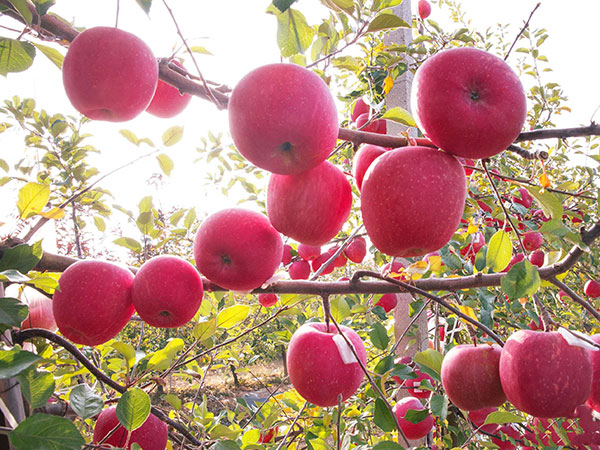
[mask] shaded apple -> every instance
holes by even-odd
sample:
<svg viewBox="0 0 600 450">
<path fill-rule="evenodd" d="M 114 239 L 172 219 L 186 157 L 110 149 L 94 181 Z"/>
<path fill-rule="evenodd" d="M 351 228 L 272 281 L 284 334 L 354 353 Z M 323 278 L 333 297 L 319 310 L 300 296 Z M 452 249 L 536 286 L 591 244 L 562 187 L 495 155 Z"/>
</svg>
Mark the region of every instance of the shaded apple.
<svg viewBox="0 0 600 450">
<path fill-rule="evenodd" d="M 192 96 L 185 93 L 181 93 L 179 89 L 162 80 L 158 80 L 157 87 L 151 102 L 146 111 L 154 116 L 162 118 L 168 118 L 175 117 L 185 109 L 191 100 Z M 182 64 L 176 60 L 172 60 L 171 63 L 183 68 Z"/>
<path fill-rule="evenodd" d="M 313 260 L 311 264 L 313 272 L 317 272 L 323 264 L 324 264 L 333 256 L 329 252 L 325 252 L 317 257 L 317 258 Z M 332 261 L 323 271 L 320 275 L 326 275 L 332 273 L 335 268 L 334 264 Z"/>
<path fill-rule="evenodd" d="M 463 213 L 466 194 L 466 180 L 463 168 L 455 157 L 430 147 L 406 147 L 387 152 L 376 159 L 368 170 L 363 182 L 361 196 L 361 210 L 366 231 L 373 245 L 382 252 L 392 256 L 420 256 L 439 249 L 445 245 L 456 231 Z"/>
<path fill-rule="evenodd" d="M 296 174 L 313 168 L 324 162 L 335 146 L 338 134 L 338 119 L 337 110 L 333 97 L 324 81 L 312 71 L 294 64 L 277 63 L 263 66 L 253 70 L 240 80 L 231 94 L 228 106 L 230 132 L 236 147 L 243 156 L 255 165 L 271 172 L 281 174 Z"/>
<path fill-rule="evenodd" d="M 131 120 L 145 110 L 150 103 L 156 90 L 158 79 L 158 64 L 150 48 L 140 39 L 132 34 L 114 27 L 94 27 L 81 32 L 71 43 L 63 61 L 62 70 L 63 82 L 66 94 L 74 107 L 84 115 L 92 119 L 119 122 Z"/>
<path fill-rule="evenodd" d="M 168 435 L 167 425 L 151 413 L 144 423 L 138 428 L 132 431 L 129 443 L 125 448 L 128 433 L 126 429 L 120 425 L 116 413 L 116 407 L 113 406 L 105 409 L 100 413 L 94 426 L 93 443 L 98 443 L 116 427 L 119 427 L 103 443 L 129 450 L 132 444 L 136 443 L 141 446 L 144 450 L 165 450 L 167 445 Z"/>
<path fill-rule="evenodd" d="M 194 256 L 198 269 L 210 280 L 223 288 L 241 291 L 249 291 L 259 287 L 274 275 L 282 259 L 283 245 L 281 237 L 265 216 L 259 213 L 239 208 L 232 208 L 220 211 L 211 215 L 202 223 L 197 232 L 194 242 Z"/>
<path fill-rule="evenodd" d="M 387 314 L 396 307 L 398 302 L 396 294 L 391 293 L 387 293 L 382 295 L 373 305 L 382 307 Z"/>
<path fill-rule="evenodd" d="M 313 260 L 318 257 L 321 253 L 321 246 L 317 246 L 300 243 L 298 246 L 298 255 L 303 259 L 309 261 Z"/>
<path fill-rule="evenodd" d="M 365 173 L 375 159 L 385 153 L 387 150 L 383 147 L 368 144 L 361 147 L 354 156 L 353 161 L 353 175 L 355 180 L 355 184 L 360 192 Z"/>
<path fill-rule="evenodd" d="M 295 331 L 289 343 L 287 357 L 287 367 L 291 383 L 301 396 L 308 401 L 321 407 L 334 406 L 338 404 L 338 394 L 342 396 L 343 401 L 355 393 L 364 378 L 364 373 L 346 341 L 334 325 L 322 323 L 305 323 Z M 339 326 L 343 333 L 351 343 L 361 362 L 366 365 L 366 353 L 363 342 L 356 332 L 345 326 Z"/>
<path fill-rule="evenodd" d="M 533 198 L 529 192 L 526 188 L 520 187 L 519 189 L 518 187 L 519 196 L 512 195 L 511 199 L 513 203 L 517 203 L 523 206 L 527 209 L 531 207 L 533 203 Z"/>
<path fill-rule="evenodd" d="M 405 397 L 395 404 L 393 408 L 393 411 L 405 436 L 411 440 L 416 440 L 425 437 L 433 429 L 434 421 L 432 415 L 428 414 L 424 419 L 417 423 L 412 423 L 406 419 L 407 414 L 410 410 L 417 411 L 423 411 L 425 408 L 417 398 L 411 397 Z"/>
<path fill-rule="evenodd" d="M 21 322 L 21 329 L 36 328 L 45 329 L 54 332 L 56 332 L 58 328 L 55 321 L 53 311 L 53 304 L 52 299 L 46 296 L 32 287 L 25 286 L 20 295 L 20 300 L 26 304 L 27 304 L 29 311 L 27 317 Z"/>
<path fill-rule="evenodd" d="M 524 234 L 522 238 L 523 245 L 527 251 L 534 251 L 538 249 L 542 245 L 543 241 L 543 235 L 539 232 L 532 231 Z"/>
<path fill-rule="evenodd" d="M 365 257 L 367 252 L 366 241 L 363 237 L 359 236 L 354 238 L 348 245 L 345 249 L 344 253 L 347 258 L 353 262 L 358 264 L 362 262 Z"/>
<path fill-rule="evenodd" d="M 585 283 L 584 287 L 584 291 L 585 295 L 592 298 L 596 298 L 600 297 L 600 283 L 595 280 L 589 280 Z"/>
<path fill-rule="evenodd" d="M 498 450 L 513 450 L 518 447 L 510 441 L 510 437 L 515 440 L 520 440 L 522 436 L 514 427 L 509 424 L 505 424 L 503 425 L 497 425 L 495 431 L 494 429 L 493 434 L 497 435 L 501 438 L 493 437 L 491 438 L 492 442 L 498 446 Z"/>
<path fill-rule="evenodd" d="M 485 421 L 490 414 L 497 411 L 497 407 L 488 407 L 476 410 L 472 410 L 468 412 L 468 417 L 475 427 L 486 433 L 492 433 L 497 429 L 497 424 L 490 424 L 484 425 Z"/>
<path fill-rule="evenodd" d="M 299 260 L 295 261 L 289 266 L 288 271 L 291 279 L 308 279 L 310 275 L 311 271 L 311 267 L 309 262 L 305 260 Z"/>
<path fill-rule="evenodd" d="M 278 299 L 277 295 L 276 294 L 268 293 L 264 293 L 262 294 L 258 294 L 258 300 L 261 305 L 266 308 L 272 307 L 273 306 L 277 303 Z"/>
<path fill-rule="evenodd" d="M 284 266 L 288 265 L 292 260 L 293 257 L 292 252 L 292 248 L 290 245 L 286 244 L 283 246 L 283 250 L 282 263 Z"/>
</svg>

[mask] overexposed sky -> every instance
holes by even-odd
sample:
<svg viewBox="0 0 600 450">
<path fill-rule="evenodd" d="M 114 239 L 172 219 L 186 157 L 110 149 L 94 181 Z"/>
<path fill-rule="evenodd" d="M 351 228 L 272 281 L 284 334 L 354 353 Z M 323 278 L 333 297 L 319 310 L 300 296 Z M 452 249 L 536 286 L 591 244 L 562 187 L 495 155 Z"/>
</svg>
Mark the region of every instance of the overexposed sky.
<svg viewBox="0 0 600 450">
<path fill-rule="evenodd" d="M 216 186 L 203 187 L 204 167 L 192 161 L 197 158 L 196 147 L 209 130 L 216 134 L 228 131 L 227 112 L 217 111 L 209 102 L 195 98 L 185 112 L 173 119 L 158 119 L 146 113 L 127 123 L 94 123 L 86 130 L 95 136 L 90 142 L 103 151 L 101 157 L 95 157 L 94 164 L 106 171 L 133 159 L 144 151 L 127 142 L 117 131 L 128 128 L 141 137 L 149 137 L 158 145 L 163 131 L 173 125 L 183 125 L 185 129 L 184 141 L 166 151 L 175 160 L 175 169 L 161 192 L 157 193 L 144 183 L 152 172 L 160 172 L 154 158 L 144 161 L 122 171 L 102 183 L 115 194 L 117 203 L 135 211 L 138 200 L 145 195 L 155 194 L 156 201 L 169 206 L 196 207 L 200 213 L 235 205 L 237 201 L 234 195 L 227 199 L 220 195 Z M 212 52 L 213 56 L 195 55 L 205 78 L 233 86 L 247 72 L 260 65 L 280 61 L 276 40 L 276 18 L 264 12 L 270 0 L 198 1 L 168 0 L 182 31 L 192 45 L 200 45 Z M 572 0 L 568 2 L 543 0 L 530 25 L 535 28 L 545 27 L 551 35 L 542 49 L 554 70 L 545 81 L 555 81 L 561 84 L 569 98 L 573 113 L 560 121 L 560 126 L 575 126 L 586 123 L 600 103 L 600 89 L 598 81 L 600 63 L 591 50 L 600 39 L 600 32 L 595 22 L 600 15 L 600 2 L 589 0 Z M 33 68 L 21 74 L 9 74 L 7 78 L 0 78 L 0 101 L 13 95 L 35 98 L 39 105 L 52 113 L 76 114 L 64 94 L 60 71 L 38 53 Z M 154 0 L 149 19 L 133 0 L 120 0 L 119 27 L 136 34 L 148 43 L 157 57 L 168 56 L 182 44 L 172 21 L 161 0 Z M 463 8 L 473 27 L 481 30 L 499 23 L 511 24 L 510 36 L 514 37 L 538 0 L 462 0 Z M 116 0 L 59 0 L 51 10 L 82 27 L 113 26 L 115 22 Z M 15 162 L 24 150 L 21 136 L 11 131 L 0 134 L 0 158 Z M 318 17 L 328 11 L 316 0 L 301 0 L 293 6 L 306 14 L 310 23 L 318 23 Z M 443 24 L 449 24 L 446 10 L 434 4 L 431 18 Z M 14 201 L 3 198 L 0 202 L 0 218 L 13 207 Z M 3 18 L 0 25 L 19 27 L 16 22 Z M 0 28 L 0 36 L 10 36 L 9 32 Z"/>
</svg>

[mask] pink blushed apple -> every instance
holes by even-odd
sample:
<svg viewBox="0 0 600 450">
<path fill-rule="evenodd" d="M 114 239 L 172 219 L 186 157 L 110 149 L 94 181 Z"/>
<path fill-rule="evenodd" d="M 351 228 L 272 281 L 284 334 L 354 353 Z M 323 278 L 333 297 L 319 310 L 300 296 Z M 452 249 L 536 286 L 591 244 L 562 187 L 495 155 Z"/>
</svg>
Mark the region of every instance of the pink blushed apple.
<svg viewBox="0 0 600 450">
<path fill-rule="evenodd" d="M 589 280 L 585 283 L 584 287 L 584 291 L 585 295 L 591 298 L 596 298 L 600 297 L 600 284 L 598 281 L 594 280 Z"/>
<path fill-rule="evenodd" d="M 176 116 L 184 110 L 192 99 L 191 95 L 186 93 L 181 93 L 179 89 L 159 79 L 158 82 L 157 87 L 151 102 L 146 111 L 154 116 L 162 118 L 171 118 Z M 180 67 L 184 67 L 178 61 L 174 60 L 170 62 Z"/>
<path fill-rule="evenodd" d="M 258 300 L 261 305 L 266 308 L 272 307 L 273 306 L 277 303 L 278 299 L 278 298 L 276 294 L 269 293 L 263 294 L 265 293 L 261 294 L 258 294 Z"/>
<path fill-rule="evenodd" d="M 374 119 L 372 120 L 368 113 L 364 113 L 357 117 L 356 124 L 357 130 L 361 131 L 374 133 L 381 134 L 386 134 L 387 130 L 387 122 L 383 119 Z"/>
<path fill-rule="evenodd" d="M 337 405 L 339 394 L 345 400 L 356 392 L 363 380 L 364 374 L 349 345 L 333 324 L 328 326 L 324 323 L 306 323 L 295 331 L 289 343 L 287 357 L 287 367 L 291 383 L 301 396 L 313 404 L 324 407 Z M 366 364 L 366 353 L 363 342 L 356 332 L 345 326 L 340 326 L 341 331 L 351 343 L 362 364 Z"/>
<path fill-rule="evenodd" d="M 82 114 L 92 119 L 120 122 L 130 120 L 145 110 L 150 103 L 156 90 L 158 79 L 158 64 L 150 48 L 140 39 L 132 34 L 114 27 L 94 27 L 81 32 L 71 43 L 63 62 L 62 70 L 64 88 L 71 103 Z"/>
<path fill-rule="evenodd" d="M 28 305 L 29 311 L 28 316 L 21 322 L 21 329 L 34 328 L 40 328 L 55 332 L 57 328 L 53 312 L 53 304 L 52 299 L 44 295 L 31 287 L 25 286 L 19 298 Z"/>
<path fill-rule="evenodd" d="M 426 0 L 419 0 L 418 5 L 418 12 L 421 19 L 425 19 L 430 16 L 431 12 L 431 4 Z"/>
<path fill-rule="evenodd" d="M 361 115 L 365 113 L 369 114 L 371 110 L 370 106 L 361 98 L 359 98 L 354 104 L 352 108 L 351 114 L 351 118 L 352 122 L 356 122 L 357 118 Z"/>
<path fill-rule="evenodd" d="M 418 399 L 413 397 L 405 397 L 393 406 L 393 411 L 406 438 L 413 440 L 424 438 L 433 428 L 434 422 L 432 415 L 428 414 L 424 419 L 417 423 L 412 423 L 406 419 L 407 414 L 410 410 L 417 411 L 421 411 L 425 409 Z"/>
<path fill-rule="evenodd" d="M 392 293 L 383 294 L 373 305 L 382 307 L 387 314 L 396 307 L 398 302 L 396 294 Z"/>
<path fill-rule="evenodd" d="M 356 186 L 360 192 L 365 173 L 373 161 L 378 157 L 385 153 L 386 149 L 383 147 L 368 144 L 361 147 L 354 156 L 353 161 L 353 173 Z"/>
<path fill-rule="evenodd" d="M 303 259 L 307 261 L 311 261 L 318 257 L 321 253 L 321 246 L 317 246 L 300 243 L 298 246 L 298 255 Z"/>
<path fill-rule="evenodd" d="M 239 208 L 232 208 L 220 211 L 211 215 L 202 223 L 197 232 L 194 242 L 194 256 L 198 269 L 210 280 L 223 288 L 240 291 L 249 291 L 259 287 L 273 276 L 281 262 L 283 250 L 283 243 L 280 235 L 271 225 L 268 219 L 263 214 Z"/>
<path fill-rule="evenodd" d="M 595 351 L 591 351 L 590 354 L 593 370 L 593 378 L 591 390 L 590 394 L 586 400 L 586 404 L 595 411 L 600 412 L 600 349 Z M 600 345 L 600 334 L 596 334 L 592 336 L 589 338 Z"/>
<path fill-rule="evenodd" d="M 522 238 L 523 245 L 527 251 L 534 251 L 538 249 L 542 245 L 543 241 L 543 235 L 539 232 L 532 231 L 524 234 Z"/>
<path fill-rule="evenodd" d="M 526 97 L 520 80 L 511 68 L 500 58 L 485 51 L 470 47 L 463 47 L 444 50 L 429 58 L 420 66 L 415 75 L 412 87 L 411 102 L 415 119 L 419 127 L 435 145 L 454 155 L 474 159 L 491 157 L 506 149 L 521 132 L 527 113 Z"/>
<path fill-rule="evenodd" d="M 294 64 L 270 64 L 253 70 L 240 80 L 232 92 L 228 105 L 230 131 L 236 147 L 243 156 L 255 165 L 271 172 L 281 174 L 296 174 L 316 167 L 326 159 L 335 146 L 338 134 L 338 121 L 337 110 L 333 97 L 324 81 L 312 71 Z"/>
<path fill-rule="evenodd" d="M 131 432 L 131 436 L 129 440 L 129 445 L 125 447 L 128 433 L 126 429 L 120 425 L 116 413 L 116 407 L 113 406 L 103 410 L 98 417 L 94 429 L 93 442 L 98 443 L 116 427 L 119 427 L 104 442 L 105 445 L 110 445 L 123 448 L 129 450 L 132 444 L 136 443 L 141 446 L 144 450 L 165 450 L 168 438 L 168 430 L 167 425 L 151 413 L 144 423 L 138 428 Z"/>
<path fill-rule="evenodd" d="M 366 244 L 366 240 L 360 236 L 353 239 L 344 250 L 344 254 L 348 259 L 357 264 L 361 263 L 364 259 L 366 255 L 367 249 Z"/>
<path fill-rule="evenodd" d="M 289 267 L 288 270 L 291 279 L 308 279 L 310 275 L 311 271 L 311 267 L 309 262 L 301 259 L 293 262 Z"/>
</svg>

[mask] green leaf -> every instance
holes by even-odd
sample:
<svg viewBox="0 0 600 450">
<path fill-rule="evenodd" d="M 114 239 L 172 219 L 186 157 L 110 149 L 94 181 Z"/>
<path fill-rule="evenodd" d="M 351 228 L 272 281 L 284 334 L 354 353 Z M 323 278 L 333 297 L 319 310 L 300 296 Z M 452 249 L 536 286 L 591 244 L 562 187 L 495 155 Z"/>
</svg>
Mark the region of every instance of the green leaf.
<svg viewBox="0 0 600 450">
<path fill-rule="evenodd" d="M 21 218 L 26 219 L 40 213 L 48 202 L 50 197 L 50 189 L 49 185 L 29 182 L 19 190 L 17 206 Z"/>
<path fill-rule="evenodd" d="M 396 429 L 395 422 L 391 412 L 388 408 L 385 403 L 381 398 L 377 398 L 375 402 L 374 416 L 373 421 L 379 428 L 386 432 L 390 432 Z"/>
<path fill-rule="evenodd" d="M 379 322 L 375 322 L 369 334 L 370 339 L 375 347 L 381 350 L 385 350 L 389 343 L 389 338 L 386 330 L 384 326 Z"/>
<path fill-rule="evenodd" d="M 173 126 L 165 131 L 162 136 L 162 141 L 165 146 L 168 147 L 172 146 L 178 142 L 182 139 L 183 135 L 184 128 L 181 126 Z"/>
<path fill-rule="evenodd" d="M 435 350 L 431 349 L 426 349 L 425 351 L 417 353 L 414 358 L 414 361 L 434 371 L 439 374 L 441 370 L 443 355 L 439 352 Z"/>
<path fill-rule="evenodd" d="M 217 329 L 216 321 L 215 317 L 210 319 L 197 323 L 193 330 L 193 334 L 194 338 L 198 339 L 201 341 L 208 339 L 213 336 Z"/>
<path fill-rule="evenodd" d="M 146 14 L 149 14 L 151 6 L 152 6 L 152 0 L 136 0 L 137 4 L 143 9 Z"/>
<path fill-rule="evenodd" d="M 234 441 L 228 440 L 223 440 L 216 442 L 212 447 L 211 445 L 210 449 L 217 450 L 241 450 L 240 446 Z"/>
<path fill-rule="evenodd" d="M 234 305 L 219 312 L 217 316 L 217 328 L 223 328 L 228 329 L 240 323 L 246 319 L 250 311 L 250 307 L 246 305 Z"/>
<path fill-rule="evenodd" d="M 136 361 L 136 352 L 134 347 L 130 344 L 123 342 L 113 342 L 111 345 L 116 351 L 124 357 L 129 368 L 133 367 Z"/>
<path fill-rule="evenodd" d="M 33 353 L 14 348 L 6 351 L 0 350 L 0 379 L 5 379 L 14 377 L 25 371 L 42 359 L 37 355 Z"/>
<path fill-rule="evenodd" d="M 404 418 L 409 422 L 416 424 L 422 421 L 429 415 L 429 411 L 427 409 L 419 410 L 415 410 L 409 409 L 409 411 L 408 409 Z"/>
<path fill-rule="evenodd" d="M 5 160 L 1 159 L 0 160 L 0 168 L 7 172 L 9 171 L 9 166 L 7 162 Z"/>
<path fill-rule="evenodd" d="M 55 4 L 55 0 L 32 0 L 34 5 L 35 5 L 36 10 L 40 16 L 46 14 L 50 8 L 51 7 Z"/>
<path fill-rule="evenodd" d="M 13 269 L 25 274 L 36 267 L 42 256 L 43 251 L 41 245 L 41 240 L 33 245 L 24 244 L 20 244 L 14 247 L 8 248 L 3 251 L 0 258 L 0 272 Z"/>
<path fill-rule="evenodd" d="M 400 27 L 411 28 L 411 26 L 405 21 L 399 17 L 394 14 L 391 10 L 385 10 L 375 17 L 370 23 L 367 29 L 367 32 L 374 32 L 389 29 L 394 29 Z"/>
<path fill-rule="evenodd" d="M 122 237 L 112 241 L 116 244 L 127 248 L 131 250 L 136 253 L 140 253 L 142 251 L 142 247 L 140 243 L 136 240 L 132 238 L 126 237 Z"/>
<path fill-rule="evenodd" d="M 403 447 L 397 443 L 392 441 L 380 441 L 382 442 L 378 442 L 374 447 L 373 445 L 373 450 L 404 450 L 404 447 Z"/>
<path fill-rule="evenodd" d="M 524 418 L 516 414 L 510 412 L 502 411 L 496 411 L 489 414 L 485 420 L 484 425 L 491 424 L 519 423 L 525 422 Z"/>
<path fill-rule="evenodd" d="M 391 120 L 398 123 L 411 127 L 416 127 L 416 124 L 411 114 L 406 110 L 400 107 L 395 107 L 386 111 L 381 118 Z"/>
<path fill-rule="evenodd" d="M 191 208 L 186 215 L 186 216 L 184 220 L 184 227 L 189 230 L 196 219 L 197 215 L 195 208 Z"/>
<path fill-rule="evenodd" d="M 54 48 L 37 43 L 32 44 L 39 50 L 57 67 L 62 70 L 62 66 L 64 58 L 62 54 Z"/>
<path fill-rule="evenodd" d="M 448 397 L 444 395 L 434 394 L 431 399 L 430 404 L 430 408 L 432 413 L 435 417 L 439 418 L 443 421 L 445 421 L 447 417 L 448 409 Z"/>
<path fill-rule="evenodd" d="M 348 14 L 352 14 L 354 12 L 355 8 L 354 0 L 329 0 L 336 6 Z"/>
<path fill-rule="evenodd" d="M 18 450 L 80 450 L 85 443 L 85 440 L 75 425 L 69 420 L 63 417 L 41 414 L 34 414 L 23 421 L 10 433 L 9 438 L 12 445 Z"/>
<path fill-rule="evenodd" d="M 282 57 L 290 57 L 299 54 L 304 54 L 311 44 L 316 31 L 308 24 L 304 15 L 299 11 L 290 8 L 286 11 L 277 15 L 277 41 Z"/>
<path fill-rule="evenodd" d="M 290 8 L 293 3 L 298 0 L 273 0 L 272 3 L 279 11 L 283 13 L 284 12 L 289 8 Z"/>
<path fill-rule="evenodd" d="M 177 396 L 173 394 L 169 394 L 165 395 L 164 400 L 168 402 L 175 410 L 177 410 L 181 409 L 182 405 L 182 403 L 181 399 Z"/>
<path fill-rule="evenodd" d="M 35 47 L 29 43 L 7 38 L 0 38 L 0 75 L 6 76 L 10 72 L 21 72 L 27 70 L 32 65 L 35 54 Z"/>
<path fill-rule="evenodd" d="M 135 145 L 139 145 L 139 139 L 135 134 L 135 133 L 129 130 L 125 129 L 122 129 L 118 131 L 122 136 L 126 138 L 127 140 Z"/>
<path fill-rule="evenodd" d="M 164 154 L 160 154 L 156 157 L 157 159 L 160 167 L 164 174 L 165 173 L 169 177 L 174 167 L 174 164 L 172 160 L 168 155 Z"/>
<path fill-rule="evenodd" d="M 0 329 L 3 333 L 7 328 L 14 327 L 19 327 L 28 314 L 28 307 L 19 300 L 14 298 L 0 298 Z"/>
<path fill-rule="evenodd" d="M 511 299 L 515 299 L 532 295 L 536 293 L 542 283 L 536 267 L 531 264 L 528 260 L 523 260 L 523 261 L 516 263 L 501 280 L 501 286 L 504 293 Z"/>
<path fill-rule="evenodd" d="M 27 0 L 8 0 L 17 10 L 21 16 L 25 20 L 28 25 L 31 25 L 33 17 L 32 13 L 29 9 Z"/>
<path fill-rule="evenodd" d="M 93 218 L 94 224 L 98 230 L 98 231 L 103 232 L 106 230 L 106 224 L 103 218 L 99 216 L 94 216 Z"/>
<path fill-rule="evenodd" d="M 153 370 L 159 371 L 164 370 L 168 368 L 178 352 L 184 347 L 184 342 L 181 338 L 176 338 L 170 340 L 166 346 L 162 349 L 154 353 L 151 357 L 148 363 L 148 367 Z"/>
<path fill-rule="evenodd" d="M 116 409 L 116 416 L 123 427 L 130 431 L 133 431 L 140 427 L 146 420 L 150 414 L 151 404 L 150 398 L 146 392 L 139 388 L 135 388 L 125 392 L 118 401 Z"/>
<path fill-rule="evenodd" d="M 345 319 L 350 315 L 350 308 L 345 298 L 341 296 L 337 296 L 330 300 L 330 310 L 333 317 L 338 323 L 343 321 Z"/>
<path fill-rule="evenodd" d="M 21 373 L 18 378 L 21 387 L 21 391 L 29 403 L 32 409 L 40 407 L 46 404 L 48 400 L 53 393 L 55 388 L 55 384 L 53 374 L 47 371 L 42 371 L 32 368 L 26 372 Z"/>
<path fill-rule="evenodd" d="M 486 265 L 495 272 L 500 272 L 508 265 L 512 257 L 512 242 L 509 233 L 499 229 L 491 238 L 489 242 L 486 258 Z"/>
<path fill-rule="evenodd" d="M 559 197 L 554 193 L 547 191 L 540 187 L 532 186 L 526 186 L 527 191 L 531 194 L 540 205 L 545 215 L 553 219 L 558 219 L 562 218 L 563 212 L 563 208 Z"/>
<path fill-rule="evenodd" d="M 104 405 L 102 397 L 95 393 L 90 387 L 85 384 L 81 384 L 72 388 L 69 396 L 70 406 L 77 415 L 83 419 L 87 419 L 93 417 L 101 411 Z"/>
</svg>

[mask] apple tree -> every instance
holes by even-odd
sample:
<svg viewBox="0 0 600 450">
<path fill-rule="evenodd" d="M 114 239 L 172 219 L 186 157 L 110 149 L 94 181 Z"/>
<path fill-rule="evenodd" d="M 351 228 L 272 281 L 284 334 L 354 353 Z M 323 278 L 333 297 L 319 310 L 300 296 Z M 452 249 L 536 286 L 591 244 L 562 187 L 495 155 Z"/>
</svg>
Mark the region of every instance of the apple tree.
<svg viewBox="0 0 600 450">
<path fill-rule="evenodd" d="M 600 128 L 593 122 L 584 127 L 556 128 L 555 119 L 571 110 L 543 52 L 548 33 L 529 24 L 539 4 L 519 29 L 473 30 L 457 2 L 419 0 L 411 14 L 408 0 L 321 0 L 318 20 L 311 24 L 296 0 L 274 0 L 266 11 L 277 24 L 277 39 L 282 61 L 253 69 L 232 89 L 205 78 L 196 58 L 207 49 L 191 46 L 176 21 L 178 12 L 163 2 L 183 43 L 174 55 L 157 55 L 122 22 L 118 27 L 97 26 L 86 29 L 53 13 L 54 0 L 0 0 L 1 35 L 0 72 L 7 78 L 34 69 L 33 58 L 48 58 L 62 71 L 65 94 L 79 115 L 41 109 L 34 99 L 7 95 L 0 107 L 0 134 L 23 140 L 25 153 L 15 161 L 5 146 L 0 153 L 2 198 L 17 194 L 0 243 L 0 390 L 1 432 L 5 445 L 20 450 L 45 448 L 218 449 L 337 449 L 599 447 L 600 431 L 593 414 L 600 409 L 598 278 L 598 159 L 574 157 L 583 149 L 596 150 Z M 204 187 L 239 196 L 243 207 L 216 209 L 204 215 L 180 199 L 166 206 L 147 194 L 138 199 L 136 212 L 121 206 L 104 183 L 114 173 L 154 157 L 157 166 L 132 181 L 159 190 L 178 162 L 169 147 L 181 149 L 183 126 L 166 126 L 159 144 L 114 122 L 111 133 L 145 153 L 113 171 L 94 167 L 103 153 L 88 131 L 95 121 L 124 122 L 146 112 L 159 117 L 182 117 L 192 96 L 228 112 L 230 137 L 208 132 L 199 145 L 197 162 L 209 168 Z M 283 356 L 286 374 L 277 386 L 261 380 L 268 394 L 257 402 L 243 396 L 224 403 L 206 385 L 207 376 L 227 367 L 236 380 L 261 360 Z M 414 78 L 410 104 L 397 104 L 392 90 Z M 59 251 L 48 252 L 38 233 L 54 224 Z M 151 0 L 138 0 L 140 17 L 156 10 Z M 413 37 L 400 43 L 389 37 L 403 29 Z M 430 17 L 433 10 L 451 23 L 444 27 Z"/>
</svg>

